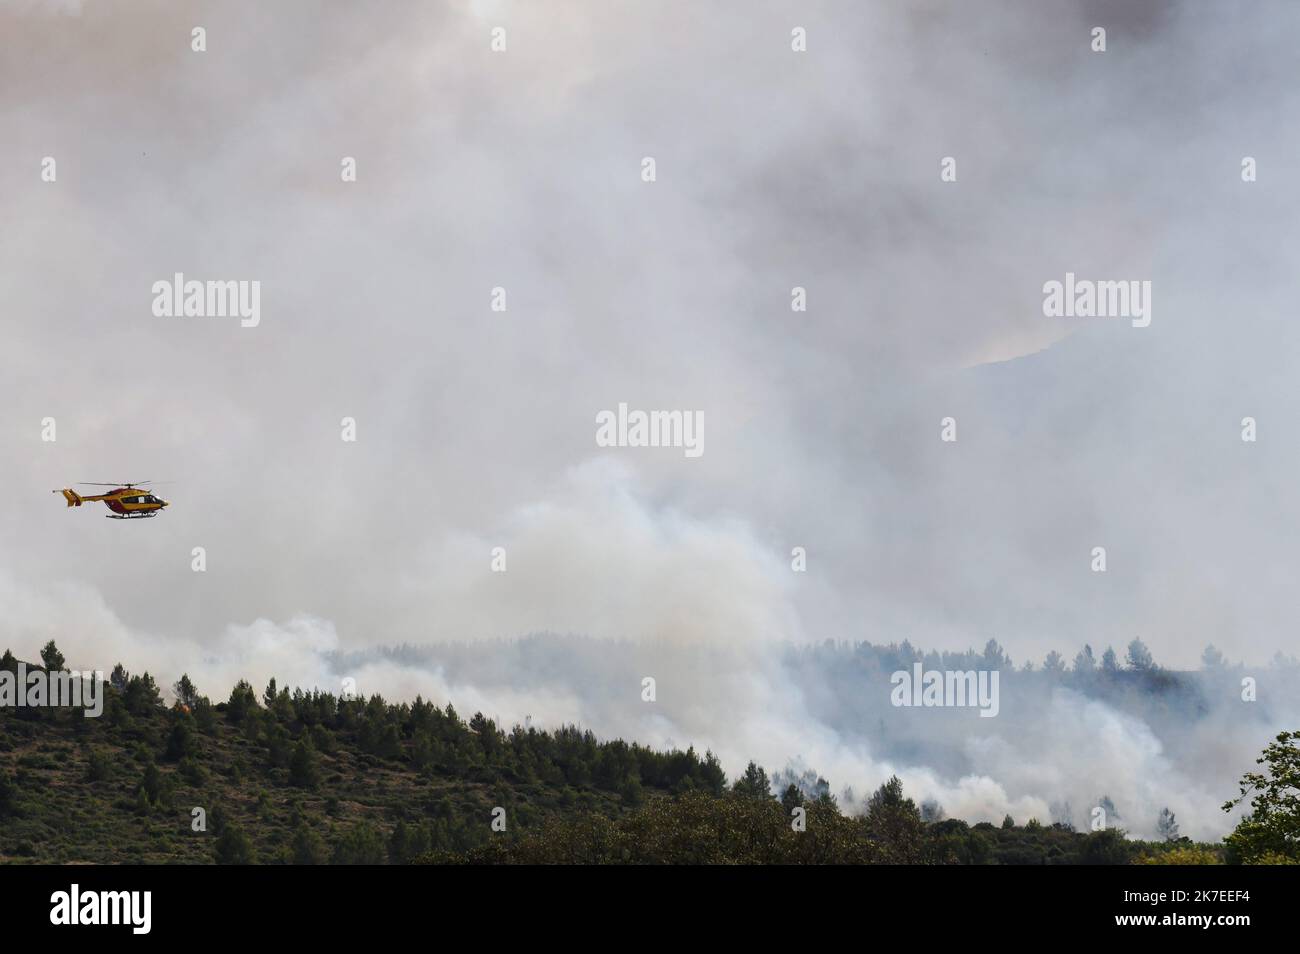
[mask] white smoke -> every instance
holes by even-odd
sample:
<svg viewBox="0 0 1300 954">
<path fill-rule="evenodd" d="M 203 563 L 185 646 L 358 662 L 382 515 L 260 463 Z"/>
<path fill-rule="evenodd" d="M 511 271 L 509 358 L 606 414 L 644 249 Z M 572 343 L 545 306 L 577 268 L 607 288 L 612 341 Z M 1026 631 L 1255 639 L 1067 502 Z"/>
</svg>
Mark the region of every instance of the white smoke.
<svg viewBox="0 0 1300 954">
<path fill-rule="evenodd" d="M 950 817 L 997 822 L 1004 816 L 1087 825 L 1089 808 L 1108 795 L 1124 814 L 1111 822 L 1150 837 L 1160 808 L 1173 808 L 1185 834 L 1218 838 L 1232 822 L 1217 809 L 1268 734 L 1237 729 L 1233 744 L 1209 759 L 1202 741 L 1233 730 L 1226 706 L 1189 722 L 1174 747 L 1202 757 L 1177 757 L 1142 720 L 1066 688 L 1020 704 L 1027 717 L 1005 712 L 997 718 L 904 726 L 897 720 L 926 718 L 927 713 L 889 708 L 883 683 L 866 679 L 843 696 L 792 670 L 786 652 L 807 642 L 792 595 L 798 576 L 736 519 L 709 524 L 645 501 L 628 469 L 596 460 L 572 471 L 538 503 L 522 506 L 481 537 L 462 536 L 433 551 L 415 575 L 426 580 L 431 627 L 445 638 L 389 654 L 340 635 L 331 622 L 301 613 L 280 624 L 262 618 L 209 634 L 142 633 L 125 626 L 95 589 L 78 583 L 20 583 L 12 574 L 0 574 L 0 642 L 31 659 L 45 640 L 54 637 L 74 667 L 149 669 L 165 687 L 186 671 L 202 690 L 223 698 L 237 679 L 338 692 L 346 686 L 364 695 L 451 702 L 465 715 L 481 710 L 505 726 L 580 724 L 601 736 L 715 752 L 733 779 L 751 758 L 773 770 L 792 764 L 812 766 L 838 791 L 866 794 L 896 773 L 914 799 L 939 801 Z M 901 731 L 924 740 L 907 759 L 883 754 Z M 528 632 L 532 621 L 582 636 L 510 639 Z M 506 572 L 491 571 L 490 543 L 505 548 Z M 655 679 L 656 700 L 642 700 L 643 678 Z M 1072 805 L 1072 818 L 1055 817 L 1061 804 Z M 881 713 L 878 730 L 862 713 Z"/>
</svg>

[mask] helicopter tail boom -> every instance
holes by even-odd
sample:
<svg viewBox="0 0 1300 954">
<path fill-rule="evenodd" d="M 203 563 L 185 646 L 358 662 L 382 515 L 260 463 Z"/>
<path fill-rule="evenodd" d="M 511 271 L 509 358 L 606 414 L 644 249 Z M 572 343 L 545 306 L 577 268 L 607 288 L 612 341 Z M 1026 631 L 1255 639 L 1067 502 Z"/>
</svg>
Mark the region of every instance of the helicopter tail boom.
<svg viewBox="0 0 1300 954">
<path fill-rule="evenodd" d="M 81 506 L 84 498 L 71 489 L 63 489 L 61 492 L 65 498 L 68 507 Z"/>
</svg>

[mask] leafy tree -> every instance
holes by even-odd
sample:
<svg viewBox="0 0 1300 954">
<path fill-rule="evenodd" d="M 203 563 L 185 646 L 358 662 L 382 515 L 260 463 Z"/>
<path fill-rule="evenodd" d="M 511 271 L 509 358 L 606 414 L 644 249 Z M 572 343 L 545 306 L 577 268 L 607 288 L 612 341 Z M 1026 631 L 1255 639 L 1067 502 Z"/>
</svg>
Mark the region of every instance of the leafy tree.
<svg viewBox="0 0 1300 954">
<path fill-rule="evenodd" d="M 1096 663 L 1091 646 L 1086 644 L 1083 648 L 1076 656 L 1073 664 L 1073 668 L 1076 673 L 1091 674 L 1096 668 Z"/>
<path fill-rule="evenodd" d="M 1225 840 L 1232 855 L 1244 863 L 1259 863 L 1272 856 L 1295 863 L 1300 861 L 1300 737 L 1300 731 L 1282 731 L 1264 750 L 1257 763 L 1266 766 L 1265 771 L 1246 773 L 1239 783 L 1240 795 L 1224 804 L 1223 811 L 1229 811 L 1249 798 L 1251 811 Z"/>
<path fill-rule="evenodd" d="M 263 703 L 268 708 L 273 707 L 278 695 L 277 684 L 275 678 L 271 677 L 263 694 Z"/>
<path fill-rule="evenodd" d="M 2 656 L 0 656 L 0 671 L 7 671 L 13 673 L 17 673 L 18 669 L 18 661 L 12 652 L 7 648 Z"/>
<path fill-rule="evenodd" d="M 65 657 L 58 649 L 53 639 L 50 639 L 41 650 L 40 654 L 44 667 L 50 672 L 54 672 L 63 671 L 65 663 Z"/>
<path fill-rule="evenodd" d="M 124 691 L 128 684 L 130 678 L 130 674 L 124 667 L 122 663 L 118 662 L 114 667 L 110 676 L 110 684 L 120 692 Z"/>
<path fill-rule="evenodd" d="M 1064 659 L 1059 652 L 1054 650 L 1049 652 L 1044 661 L 1043 668 L 1045 672 L 1056 674 L 1065 672 L 1066 666 Z"/>
<path fill-rule="evenodd" d="M 1224 655 L 1212 644 L 1208 644 L 1204 650 L 1201 656 L 1202 665 L 1204 669 L 1210 670 L 1222 668 L 1227 664 Z"/>
<path fill-rule="evenodd" d="M 1014 829 L 1015 823 L 1011 815 L 1006 813 L 1000 827 L 1004 830 Z"/>
<path fill-rule="evenodd" d="M 1111 674 L 1118 672 L 1119 670 L 1118 660 L 1113 648 L 1108 646 L 1106 650 L 1103 654 L 1101 667 L 1104 672 Z"/>
<path fill-rule="evenodd" d="M 1222 858 L 1214 850 L 1190 845 L 1179 845 L 1166 850 L 1149 853 L 1145 851 L 1133 860 L 1132 864 L 1153 865 L 1214 865 L 1223 864 Z"/>
<path fill-rule="evenodd" d="M 1122 830 L 1114 827 L 1099 831 L 1091 832 L 1084 836 L 1084 844 L 1080 859 L 1081 863 L 1092 865 L 1115 865 L 1128 863 L 1134 849 L 1127 841 Z"/>
</svg>

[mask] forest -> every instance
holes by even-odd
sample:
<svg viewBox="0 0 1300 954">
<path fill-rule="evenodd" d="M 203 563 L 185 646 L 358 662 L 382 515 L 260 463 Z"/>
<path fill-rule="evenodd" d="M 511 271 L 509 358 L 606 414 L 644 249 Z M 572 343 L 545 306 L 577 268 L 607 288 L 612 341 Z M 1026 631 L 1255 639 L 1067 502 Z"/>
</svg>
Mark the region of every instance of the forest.
<svg viewBox="0 0 1300 954">
<path fill-rule="evenodd" d="M 1237 801 L 1247 801 L 1252 811 L 1222 843 L 1195 843 L 1179 835 L 1175 817 L 1161 817 L 1161 840 L 1131 840 L 1120 827 L 1081 832 L 1068 823 L 1006 817 L 998 824 L 945 818 L 941 807 L 915 803 L 892 777 L 850 812 L 816 773 L 772 773 L 752 762 L 732 781 L 712 752 L 658 751 L 621 739 L 601 740 L 579 727 L 501 726 L 478 712 L 465 720 L 450 702 L 391 703 L 376 694 L 364 699 L 279 686 L 273 678 L 260 692 L 243 680 L 215 703 L 184 675 L 172 687 L 168 701 L 150 673 L 131 674 L 119 663 L 103 687 L 102 716 L 88 719 L 78 706 L 0 708 L 0 860 L 7 863 L 436 864 L 524 863 L 1037 864 L 1290 864 L 1300 862 L 1300 815 L 1295 806 L 1300 733 L 1281 733 L 1263 752 L 1260 771 L 1241 778 Z M 63 671 L 65 659 L 51 640 L 29 670 Z M 6 650 L 0 670 L 18 672 L 19 659 Z"/>
</svg>

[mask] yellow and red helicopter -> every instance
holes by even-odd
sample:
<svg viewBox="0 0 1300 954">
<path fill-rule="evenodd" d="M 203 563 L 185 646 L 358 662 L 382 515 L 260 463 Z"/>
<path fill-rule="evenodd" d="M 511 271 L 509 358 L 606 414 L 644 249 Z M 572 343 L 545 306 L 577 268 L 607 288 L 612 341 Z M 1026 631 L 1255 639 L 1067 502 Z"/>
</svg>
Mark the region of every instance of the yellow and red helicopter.
<svg viewBox="0 0 1300 954">
<path fill-rule="evenodd" d="M 152 517 L 169 505 L 168 501 L 159 498 L 142 488 L 153 481 L 133 483 L 104 483 L 82 482 L 79 486 L 113 487 L 111 491 L 101 494 L 84 496 L 71 489 L 54 490 L 54 494 L 62 492 L 68 507 L 79 507 L 86 502 L 103 501 L 112 512 L 108 517 L 118 519 L 128 519 Z"/>
</svg>

